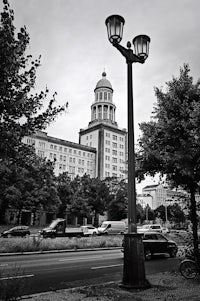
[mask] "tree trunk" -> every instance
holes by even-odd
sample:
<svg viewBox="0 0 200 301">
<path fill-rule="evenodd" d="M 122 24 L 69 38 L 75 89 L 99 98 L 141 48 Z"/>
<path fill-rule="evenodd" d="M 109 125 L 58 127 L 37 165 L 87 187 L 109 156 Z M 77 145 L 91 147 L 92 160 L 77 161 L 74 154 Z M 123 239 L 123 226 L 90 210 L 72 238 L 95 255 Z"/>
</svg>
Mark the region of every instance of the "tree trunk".
<svg viewBox="0 0 200 301">
<path fill-rule="evenodd" d="M 191 214 L 192 229 L 193 233 L 193 240 L 194 252 L 195 260 L 199 262 L 198 263 L 200 262 L 198 246 L 198 233 L 197 228 L 198 230 L 198 225 L 196 209 L 196 205 L 195 194 L 196 190 L 194 185 L 190 187 L 191 201 L 191 208 L 190 206 Z"/>
</svg>

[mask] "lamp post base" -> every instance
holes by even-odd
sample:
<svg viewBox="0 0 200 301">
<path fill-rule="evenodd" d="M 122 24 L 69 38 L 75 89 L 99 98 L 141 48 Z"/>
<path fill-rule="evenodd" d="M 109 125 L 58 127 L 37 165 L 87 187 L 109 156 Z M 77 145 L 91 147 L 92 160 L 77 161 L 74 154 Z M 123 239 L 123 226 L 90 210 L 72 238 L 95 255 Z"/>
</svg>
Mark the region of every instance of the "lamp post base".
<svg viewBox="0 0 200 301">
<path fill-rule="evenodd" d="M 142 235 L 137 233 L 129 233 L 124 235 L 124 262 L 123 279 L 121 284 L 120 285 L 121 288 L 130 289 L 146 288 L 150 287 L 150 284 L 146 278 L 145 274 L 144 257 L 144 251 L 142 239 Z"/>
</svg>

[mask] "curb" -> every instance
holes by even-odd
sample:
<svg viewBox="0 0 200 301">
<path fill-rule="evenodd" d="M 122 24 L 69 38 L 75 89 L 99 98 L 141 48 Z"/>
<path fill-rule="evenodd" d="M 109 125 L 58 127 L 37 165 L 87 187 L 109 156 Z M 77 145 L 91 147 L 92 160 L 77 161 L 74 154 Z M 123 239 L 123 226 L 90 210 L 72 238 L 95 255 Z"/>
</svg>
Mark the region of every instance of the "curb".
<svg viewBox="0 0 200 301">
<path fill-rule="evenodd" d="M 99 248 L 81 249 L 75 249 L 77 248 L 71 249 L 57 250 L 39 251 L 27 252 L 5 253 L 0 253 L 0 256 L 5 257 L 3 256 L 8 256 L 25 255 L 43 254 L 60 253 L 77 252 L 94 251 L 109 250 L 118 249 L 122 249 L 122 247 L 109 247 L 105 248 Z"/>
</svg>

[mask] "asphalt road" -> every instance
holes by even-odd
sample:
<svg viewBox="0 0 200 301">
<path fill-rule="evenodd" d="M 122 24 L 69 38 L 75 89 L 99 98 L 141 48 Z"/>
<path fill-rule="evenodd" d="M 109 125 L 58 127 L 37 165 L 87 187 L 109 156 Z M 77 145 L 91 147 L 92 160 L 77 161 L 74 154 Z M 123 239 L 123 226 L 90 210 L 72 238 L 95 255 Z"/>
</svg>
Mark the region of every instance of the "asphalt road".
<svg viewBox="0 0 200 301">
<path fill-rule="evenodd" d="M 24 294 L 30 294 L 59 289 L 110 281 L 116 281 L 122 279 L 123 269 L 123 253 L 118 249 L 116 250 L 84 251 L 85 252 L 73 252 L 46 254 L 19 255 L 13 256 L 0 256 L 0 267 L 3 272 L 0 278 L 0 281 L 26 281 L 26 288 Z M 177 258 L 173 259 L 162 256 L 158 256 L 145 264 L 146 275 L 163 271 L 177 270 L 179 261 Z"/>
</svg>

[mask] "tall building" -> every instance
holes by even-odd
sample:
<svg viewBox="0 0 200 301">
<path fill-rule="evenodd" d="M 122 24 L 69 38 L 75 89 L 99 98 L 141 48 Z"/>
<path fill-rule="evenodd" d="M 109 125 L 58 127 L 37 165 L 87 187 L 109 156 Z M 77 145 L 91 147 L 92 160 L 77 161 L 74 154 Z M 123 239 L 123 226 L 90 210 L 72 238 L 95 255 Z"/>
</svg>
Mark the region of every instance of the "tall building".
<svg viewBox="0 0 200 301">
<path fill-rule="evenodd" d="M 97 152 L 96 155 L 96 172 L 97 176 L 101 179 L 108 177 L 116 177 L 120 179 L 124 179 L 127 177 L 126 172 L 127 150 L 127 130 L 119 128 L 115 118 L 116 107 L 113 101 L 113 90 L 112 86 L 110 82 L 106 77 L 106 73 L 104 71 L 102 74 L 102 78 L 98 81 L 94 90 L 94 101 L 91 106 L 91 120 L 89 123 L 87 128 L 80 130 L 79 135 L 79 144 L 89 146 L 95 148 Z"/>
<path fill-rule="evenodd" d="M 83 176 L 85 173 L 90 175 L 92 177 L 98 177 L 103 180 L 106 177 L 116 177 L 120 179 L 126 178 L 126 151 L 127 153 L 126 141 L 127 133 L 125 129 L 119 129 L 115 117 L 116 106 L 113 101 L 113 89 L 111 83 L 106 77 L 106 73 L 103 71 L 102 78 L 97 83 L 94 91 L 95 99 L 91 106 L 91 120 L 86 129 L 81 129 L 79 133 L 79 143 L 76 143 L 54 137 L 48 136 L 46 132 L 37 132 L 32 137 L 23 137 L 23 142 L 34 146 L 37 154 L 41 157 L 46 158 L 52 161 L 55 161 L 55 166 L 54 170 L 56 175 L 67 171 L 71 178 L 73 178 L 77 175 Z"/>
</svg>

